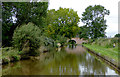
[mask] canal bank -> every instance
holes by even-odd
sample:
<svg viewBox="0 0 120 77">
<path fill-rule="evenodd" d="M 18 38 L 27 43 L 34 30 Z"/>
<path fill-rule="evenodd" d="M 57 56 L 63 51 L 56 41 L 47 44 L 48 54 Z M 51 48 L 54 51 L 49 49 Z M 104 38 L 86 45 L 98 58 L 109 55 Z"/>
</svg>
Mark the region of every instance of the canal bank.
<svg viewBox="0 0 120 77">
<path fill-rule="evenodd" d="M 3 65 L 2 68 L 3 68 L 2 73 L 4 75 L 118 75 L 114 70 L 108 67 L 108 66 L 101 62 L 89 53 L 87 51 L 84 47 L 80 46 L 76 46 L 76 47 L 72 49 L 72 48 L 65 47 L 67 48 L 62 48 L 59 52 L 57 51 L 53 51 L 49 52 L 49 54 L 41 60 L 27 60 L 19 61 L 14 63 L 10 63 L 6 65 Z"/>
<path fill-rule="evenodd" d="M 99 53 L 98 53 L 91 48 L 89 48 L 84 45 L 82 45 L 84 48 L 88 50 L 88 52 L 92 54 L 98 58 L 103 61 L 115 70 L 120 74 L 120 65 L 118 64 L 120 64 L 118 60 L 118 62 L 111 58 L 107 56 L 102 55 Z"/>
</svg>

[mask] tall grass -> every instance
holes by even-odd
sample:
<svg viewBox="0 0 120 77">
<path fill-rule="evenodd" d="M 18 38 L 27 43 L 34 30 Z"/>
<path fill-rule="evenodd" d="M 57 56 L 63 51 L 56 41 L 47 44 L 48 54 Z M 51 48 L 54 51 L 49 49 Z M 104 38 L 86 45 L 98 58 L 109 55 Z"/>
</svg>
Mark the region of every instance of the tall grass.
<svg viewBox="0 0 120 77">
<path fill-rule="evenodd" d="M 118 47 L 118 38 L 101 38 L 99 39 L 98 39 L 91 43 L 92 45 L 96 45 L 108 48 L 113 48 L 113 46 L 114 42 L 116 46 L 114 47 Z"/>
<path fill-rule="evenodd" d="M 2 57 L 2 63 L 9 63 L 11 61 L 16 61 L 20 60 L 21 57 L 20 56 L 18 53 L 19 51 L 18 50 L 13 48 L 14 47 L 7 47 L 5 48 L 1 48 L 1 51 L 0 51 L 2 54 L 1 59 Z"/>
<path fill-rule="evenodd" d="M 118 52 L 119 54 L 118 45 L 118 38 L 99 38 L 101 39 L 97 39 L 93 42 L 92 43 L 92 39 L 88 41 L 90 42 L 87 44 L 85 44 L 83 45 L 90 49 L 96 52 L 102 54 L 100 55 L 106 56 L 115 60 L 118 61 Z M 113 45 L 115 42 L 115 47 L 113 47 Z"/>
</svg>

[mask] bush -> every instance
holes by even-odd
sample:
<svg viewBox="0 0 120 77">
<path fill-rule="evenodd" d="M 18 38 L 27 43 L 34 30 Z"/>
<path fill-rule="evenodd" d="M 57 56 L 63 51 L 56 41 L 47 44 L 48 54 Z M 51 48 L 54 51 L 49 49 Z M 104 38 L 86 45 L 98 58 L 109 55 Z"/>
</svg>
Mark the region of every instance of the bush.
<svg viewBox="0 0 120 77">
<path fill-rule="evenodd" d="M 62 47 L 63 46 L 64 46 L 67 41 L 67 38 L 63 36 L 59 35 L 58 34 L 55 42 L 55 43 L 57 47 L 57 43 L 60 43 Z"/>
<path fill-rule="evenodd" d="M 13 47 L 4 47 L 6 48 L 2 48 L 2 56 L 9 56 L 18 55 L 18 52 L 20 52 L 16 49 L 11 48 Z"/>
<path fill-rule="evenodd" d="M 35 50 L 39 48 L 42 43 L 41 38 L 42 40 L 41 35 L 41 29 L 40 31 L 39 27 L 36 26 L 32 23 L 28 23 L 27 25 L 25 24 L 26 25 L 21 25 L 19 28 L 18 26 L 14 32 L 13 37 L 13 43 L 14 47 L 19 49 L 19 51 L 23 51 L 23 52 L 27 53 L 31 54 L 30 53 L 35 51 Z"/>
<path fill-rule="evenodd" d="M 96 39 L 89 39 L 88 42 L 88 44 L 90 44 L 96 41 L 94 40 Z"/>
<path fill-rule="evenodd" d="M 113 44 L 115 43 L 117 48 L 118 44 L 118 38 L 105 38 L 107 39 L 103 38 L 99 38 L 101 39 L 94 40 L 96 41 L 91 44 L 94 44 L 108 48 L 113 48 Z"/>
<path fill-rule="evenodd" d="M 9 57 L 2 57 L 2 64 L 8 64 L 10 61 Z"/>
<path fill-rule="evenodd" d="M 14 56 L 10 56 L 10 60 L 11 62 L 20 60 L 21 59 L 20 55 L 12 55 Z"/>
<path fill-rule="evenodd" d="M 14 47 L 4 47 L 6 48 L 2 48 L 2 57 L 3 63 L 7 63 L 11 61 L 17 61 L 21 59 L 20 55 L 18 53 L 19 51 L 18 50 L 13 48 Z"/>
<path fill-rule="evenodd" d="M 44 46 L 49 46 L 54 47 L 54 40 L 50 38 L 43 36 L 42 35 L 43 40 L 42 40 L 44 44 Z"/>
<path fill-rule="evenodd" d="M 117 34 L 113 37 L 117 37 L 120 38 L 120 34 Z"/>
</svg>

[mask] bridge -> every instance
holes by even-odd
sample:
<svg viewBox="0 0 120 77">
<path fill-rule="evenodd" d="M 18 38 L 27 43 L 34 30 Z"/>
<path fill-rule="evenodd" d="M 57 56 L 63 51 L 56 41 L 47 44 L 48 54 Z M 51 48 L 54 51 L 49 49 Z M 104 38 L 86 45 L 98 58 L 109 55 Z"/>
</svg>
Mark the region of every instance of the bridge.
<svg viewBox="0 0 120 77">
<path fill-rule="evenodd" d="M 79 38 L 80 37 L 77 37 L 70 39 L 76 41 L 76 44 L 82 44 L 84 42 L 88 42 L 84 40 Z"/>
</svg>

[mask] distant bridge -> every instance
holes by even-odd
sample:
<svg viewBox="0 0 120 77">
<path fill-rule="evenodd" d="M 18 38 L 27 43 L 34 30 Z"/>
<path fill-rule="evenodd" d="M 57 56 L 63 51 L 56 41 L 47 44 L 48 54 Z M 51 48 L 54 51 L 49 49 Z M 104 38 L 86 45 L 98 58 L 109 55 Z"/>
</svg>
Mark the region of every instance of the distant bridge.
<svg viewBox="0 0 120 77">
<path fill-rule="evenodd" d="M 84 40 L 77 37 L 75 38 L 70 39 L 76 41 L 76 44 L 82 44 L 84 42 L 88 42 Z"/>
</svg>

